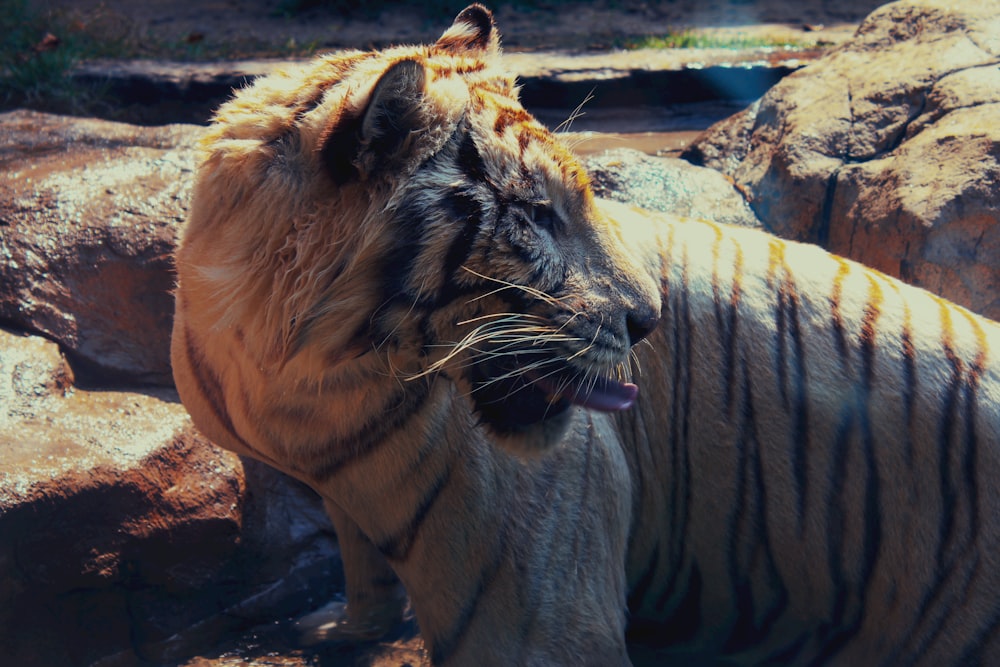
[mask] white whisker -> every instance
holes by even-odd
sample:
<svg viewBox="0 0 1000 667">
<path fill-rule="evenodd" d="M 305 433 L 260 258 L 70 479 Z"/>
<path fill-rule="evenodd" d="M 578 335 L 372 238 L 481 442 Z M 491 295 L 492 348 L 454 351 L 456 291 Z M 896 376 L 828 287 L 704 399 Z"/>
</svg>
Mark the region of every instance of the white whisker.
<svg viewBox="0 0 1000 667">
<path fill-rule="evenodd" d="M 479 273 L 468 267 L 463 265 L 462 269 L 482 279 L 500 284 L 502 287 L 469 300 L 469 303 L 482 299 L 501 292 L 508 289 L 515 289 L 520 290 L 531 296 L 551 305 L 565 307 L 562 302 L 566 297 L 556 298 L 542 291 L 532 287 L 509 282 L 502 279 L 496 278 Z M 571 309 L 575 314 L 577 311 Z"/>
<path fill-rule="evenodd" d="M 560 123 L 553 131 L 554 133 L 569 132 L 574 121 L 585 114 L 582 109 L 589 101 L 594 100 L 594 95 L 595 89 L 592 88 L 581 102 L 570 114 L 568 118 Z"/>
</svg>

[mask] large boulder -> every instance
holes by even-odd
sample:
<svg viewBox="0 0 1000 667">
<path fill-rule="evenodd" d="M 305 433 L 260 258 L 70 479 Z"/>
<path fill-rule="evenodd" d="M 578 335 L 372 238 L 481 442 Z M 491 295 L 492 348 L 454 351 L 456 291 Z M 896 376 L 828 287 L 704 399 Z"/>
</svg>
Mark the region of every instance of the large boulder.
<svg viewBox="0 0 1000 667">
<path fill-rule="evenodd" d="M 178 224 L 184 219 L 193 179 L 195 144 L 202 128 L 180 125 L 151 128 L 23 111 L 0 114 L 0 158 L 5 174 L 0 189 L 0 318 L 22 329 L 43 334 L 63 344 L 79 372 L 129 382 L 172 386 L 169 358 L 169 339 L 173 309 L 172 255 Z"/>
<path fill-rule="evenodd" d="M 342 584 L 330 525 L 313 493 L 258 463 L 245 467 L 238 457 L 213 446 L 197 433 L 173 389 L 87 391 L 73 385 L 73 373 L 55 342 L 0 329 L 0 652 L 6 664 L 24 666 L 87 665 L 104 658 L 110 664 L 133 664 L 140 659 L 160 663 L 203 650 L 250 624 L 261 623 L 329 598 Z"/>
<path fill-rule="evenodd" d="M 194 619 L 177 608 L 181 600 L 213 602 L 201 589 L 218 576 L 239 547 L 245 486 L 238 458 L 208 445 L 193 430 L 184 409 L 167 389 L 142 394 L 110 391 L 90 392 L 73 388 L 71 372 L 54 342 L 0 330 L 0 538 L 0 653 L 13 665 L 85 664 L 105 654 L 131 646 L 157 642 L 179 630 L 179 614 L 190 624 Z"/>
<path fill-rule="evenodd" d="M 880 7 L 861 24 L 853 40 L 781 81 L 754 106 L 708 130 L 683 156 L 697 164 L 713 167 L 732 177 L 745 193 L 764 226 L 785 237 L 812 242 L 929 289 L 997 320 L 1000 314 L 1000 134 L 1000 2 L 907 0 Z"/>
</svg>

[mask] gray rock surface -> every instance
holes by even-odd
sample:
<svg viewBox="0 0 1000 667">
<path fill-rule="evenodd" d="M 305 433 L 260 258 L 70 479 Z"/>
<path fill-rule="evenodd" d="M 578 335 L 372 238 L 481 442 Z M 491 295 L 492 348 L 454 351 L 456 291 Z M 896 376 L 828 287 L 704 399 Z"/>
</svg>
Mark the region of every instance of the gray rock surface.
<svg viewBox="0 0 1000 667">
<path fill-rule="evenodd" d="M 732 180 L 715 170 L 696 166 L 678 158 L 656 157 L 631 149 L 616 149 L 585 159 L 585 166 L 589 170 L 596 195 L 652 210 L 670 212 L 677 215 L 751 227 L 761 227 L 760 222 L 746 201 L 736 189 Z"/>
<path fill-rule="evenodd" d="M 810 241 L 933 291 L 997 320 L 1000 314 L 1000 152 L 1000 2 L 907 0 L 884 6 L 865 19 L 854 39 L 780 82 L 753 107 L 713 127 L 684 156 L 696 163 L 722 170 L 742 188 L 765 227 L 785 237 Z"/>
</svg>

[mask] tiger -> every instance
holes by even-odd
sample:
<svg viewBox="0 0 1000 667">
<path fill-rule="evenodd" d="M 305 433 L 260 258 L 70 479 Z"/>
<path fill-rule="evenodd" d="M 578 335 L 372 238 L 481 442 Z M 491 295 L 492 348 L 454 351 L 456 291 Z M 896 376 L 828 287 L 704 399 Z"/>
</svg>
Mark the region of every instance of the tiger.
<svg viewBox="0 0 1000 667">
<path fill-rule="evenodd" d="M 255 81 L 218 109 L 204 139 L 189 213 L 176 253 L 177 284 L 171 355 L 176 387 L 194 422 L 216 445 L 264 462 L 311 486 L 322 499 L 341 543 L 346 599 L 302 620 L 302 641 L 361 641 L 384 635 L 412 609 L 429 662 L 436 665 L 627 665 L 638 641 L 691 663 L 719 658 L 732 664 L 919 665 L 1000 664 L 1000 329 L 968 310 L 844 258 L 760 231 L 650 212 L 595 197 L 580 159 L 519 103 L 517 79 L 503 68 L 499 34 L 489 9 L 474 3 L 431 45 L 330 53 Z"/>
</svg>

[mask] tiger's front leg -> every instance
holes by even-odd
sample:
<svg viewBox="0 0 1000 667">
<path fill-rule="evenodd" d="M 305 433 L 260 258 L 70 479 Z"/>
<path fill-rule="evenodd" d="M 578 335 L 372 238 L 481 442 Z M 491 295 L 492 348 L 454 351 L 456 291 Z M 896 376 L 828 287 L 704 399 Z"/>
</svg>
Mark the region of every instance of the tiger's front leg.
<svg viewBox="0 0 1000 667">
<path fill-rule="evenodd" d="M 382 637 L 401 622 L 406 600 L 406 595 L 401 583 L 380 552 L 362 532 L 355 522 L 333 502 L 324 500 L 325 509 L 332 520 L 337 534 L 344 571 L 347 603 L 335 601 L 303 617 L 295 624 L 302 643 L 308 645 L 340 641 L 368 641 Z"/>
</svg>

